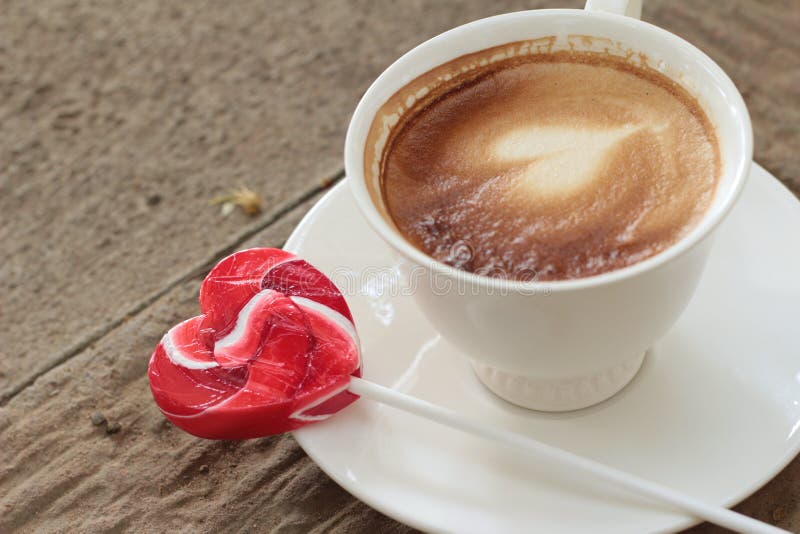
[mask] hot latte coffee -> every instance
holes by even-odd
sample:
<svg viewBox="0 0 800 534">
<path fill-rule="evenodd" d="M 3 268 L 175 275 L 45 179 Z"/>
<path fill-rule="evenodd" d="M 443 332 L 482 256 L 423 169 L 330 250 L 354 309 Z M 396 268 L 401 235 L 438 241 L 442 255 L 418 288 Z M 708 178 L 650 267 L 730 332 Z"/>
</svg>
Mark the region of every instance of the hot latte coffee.
<svg viewBox="0 0 800 534">
<path fill-rule="evenodd" d="M 558 280 L 590 276 L 627 266 L 657 254 L 680 239 L 698 222 L 711 203 L 722 166 L 715 131 L 701 107 L 681 86 L 657 71 L 611 55 L 587 52 L 530 53 L 497 60 L 497 49 L 459 58 L 420 77 L 388 101 L 373 123 L 364 164 L 388 217 L 412 244 L 437 260 L 463 270 L 496 277 L 524 280 Z"/>
</svg>

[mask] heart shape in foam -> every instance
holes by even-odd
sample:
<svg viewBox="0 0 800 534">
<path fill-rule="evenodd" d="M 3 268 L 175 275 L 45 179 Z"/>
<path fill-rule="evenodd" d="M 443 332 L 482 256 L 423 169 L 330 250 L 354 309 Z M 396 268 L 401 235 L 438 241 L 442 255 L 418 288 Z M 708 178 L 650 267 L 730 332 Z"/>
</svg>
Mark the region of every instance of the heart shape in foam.
<svg viewBox="0 0 800 534">
<path fill-rule="evenodd" d="M 343 296 L 330 279 L 307 262 L 280 249 L 258 248 L 236 252 L 216 265 L 203 281 L 199 297 L 202 314 L 182 322 L 167 332 L 151 356 L 148 373 L 152 394 L 163 414 L 178 427 L 196 436 L 213 439 L 245 439 L 282 433 L 328 417 L 356 400 L 357 396 L 347 391 L 351 376 L 361 376 L 361 362 L 359 344 L 352 316 Z"/>
</svg>

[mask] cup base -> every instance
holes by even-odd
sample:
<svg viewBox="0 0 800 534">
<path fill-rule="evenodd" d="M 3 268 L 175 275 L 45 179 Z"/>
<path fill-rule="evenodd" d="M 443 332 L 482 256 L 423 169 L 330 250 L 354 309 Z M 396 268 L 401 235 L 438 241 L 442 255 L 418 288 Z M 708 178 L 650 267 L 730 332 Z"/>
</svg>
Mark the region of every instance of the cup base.
<svg viewBox="0 0 800 534">
<path fill-rule="evenodd" d="M 645 355 L 644 353 L 624 362 L 592 374 L 562 379 L 546 379 L 510 373 L 481 363 L 473 361 L 472 366 L 478 377 L 485 386 L 496 395 L 516 405 L 533 410 L 553 412 L 576 410 L 597 404 L 611 397 L 625 387 L 635 376 L 643 363 Z"/>
</svg>

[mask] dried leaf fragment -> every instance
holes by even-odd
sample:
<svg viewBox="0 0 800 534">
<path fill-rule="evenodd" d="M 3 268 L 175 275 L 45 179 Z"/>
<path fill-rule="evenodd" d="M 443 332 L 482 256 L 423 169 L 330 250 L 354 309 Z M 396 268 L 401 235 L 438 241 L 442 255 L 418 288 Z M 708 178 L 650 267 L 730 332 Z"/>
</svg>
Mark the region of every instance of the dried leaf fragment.
<svg viewBox="0 0 800 534">
<path fill-rule="evenodd" d="M 259 195 L 247 187 L 241 186 L 227 194 L 216 198 L 211 201 L 212 204 L 221 204 L 221 214 L 225 216 L 229 215 L 236 206 L 240 207 L 245 214 L 249 216 L 254 216 L 260 213 L 262 208 L 262 203 Z"/>
</svg>

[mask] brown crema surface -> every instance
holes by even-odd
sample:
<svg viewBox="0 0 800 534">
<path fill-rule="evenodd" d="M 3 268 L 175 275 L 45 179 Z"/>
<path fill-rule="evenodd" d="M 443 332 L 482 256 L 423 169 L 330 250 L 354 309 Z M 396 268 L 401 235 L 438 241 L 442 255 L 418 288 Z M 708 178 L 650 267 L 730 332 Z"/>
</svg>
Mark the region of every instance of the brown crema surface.
<svg viewBox="0 0 800 534">
<path fill-rule="evenodd" d="M 712 202 L 721 166 L 715 132 L 699 104 L 679 85 L 653 69 L 629 64 L 625 59 L 597 53 L 556 52 L 522 56 L 490 64 L 453 79 L 403 114 L 389 136 L 380 165 L 381 194 L 390 218 L 413 245 L 438 260 L 464 270 L 495 277 L 523 280 L 558 280 L 592 276 L 636 263 L 669 247 L 694 227 Z M 441 77 L 448 67 L 447 63 L 423 77 Z"/>
</svg>

